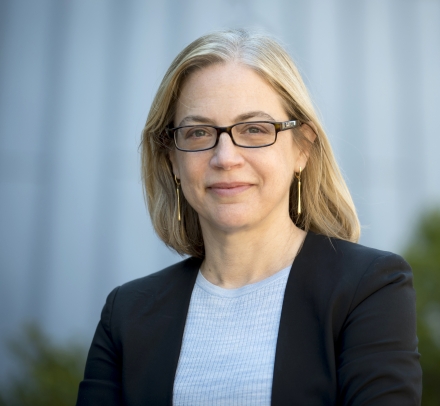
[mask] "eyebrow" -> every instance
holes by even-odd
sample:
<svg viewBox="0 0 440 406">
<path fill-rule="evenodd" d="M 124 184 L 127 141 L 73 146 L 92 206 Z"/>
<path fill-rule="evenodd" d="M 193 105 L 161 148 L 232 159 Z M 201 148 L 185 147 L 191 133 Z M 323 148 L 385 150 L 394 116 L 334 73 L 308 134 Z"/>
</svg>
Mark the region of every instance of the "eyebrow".
<svg viewBox="0 0 440 406">
<path fill-rule="evenodd" d="M 263 111 L 253 111 L 245 113 L 236 116 L 234 122 L 239 122 L 248 120 L 252 118 L 262 118 L 266 120 L 273 121 L 277 121 L 273 117 Z M 185 125 L 188 123 L 193 123 L 210 124 L 214 125 L 212 120 L 206 117 L 197 115 L 190 115 L 183 118 L 179 123 L 178 127 Z"/>
</svg>

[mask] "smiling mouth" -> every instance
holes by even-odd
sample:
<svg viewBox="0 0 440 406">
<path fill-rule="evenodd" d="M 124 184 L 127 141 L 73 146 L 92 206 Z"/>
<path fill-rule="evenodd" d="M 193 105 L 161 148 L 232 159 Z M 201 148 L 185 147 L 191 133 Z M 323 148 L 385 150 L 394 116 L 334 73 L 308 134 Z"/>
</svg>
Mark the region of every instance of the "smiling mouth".
<svg viewBox="0 0 440 406">
<path fill-rule="evenodd" d="M 239 182 L 234 182 L 230 183 L 217 183 L 213 184 L 207 188 L 209 190 L 220 196 L 233 196 L 241 193 L 247 190 L 253 186 L 252 184 Z"/>
</svg>

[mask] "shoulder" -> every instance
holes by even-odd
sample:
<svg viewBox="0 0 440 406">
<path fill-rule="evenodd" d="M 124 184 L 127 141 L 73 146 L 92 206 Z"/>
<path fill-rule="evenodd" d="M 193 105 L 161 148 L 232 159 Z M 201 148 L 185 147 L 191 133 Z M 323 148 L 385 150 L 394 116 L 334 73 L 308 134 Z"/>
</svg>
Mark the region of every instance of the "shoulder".
<svg viewBox="0 0 440 406">
<path fill-rule="evenodd" d="M 390 252 L 367 247 L 360 244 L 335 238 L 309 232 L 306 239 L 309 250 L 313 250 L 322 261 L 338 261 L 338 263 L 355 263 L 367 265 L 370 262 L 381 257 L 399 257 L 399 256 Z"/>
<path fill-rule="evenodd" d="M 412 271 L 407 262 L 400 255 L 367 247 L 354 243 L 308 232 L 303 248 L 295 261 L 293 269 L 296 281 L 317 301 L 324 307 L 331 303 L 341 303 L 341 300 L 352 308 L 375 292 L 393 285 L 397 292 L 402 286 L 410 296 L 415 297 L 412 285 Z"/>
<path fill-rule="evenodd" d="M 355 278 L 360 278 L 370 271 L 379 268 L 399 267 L 403 271 L 410 270 L 409 265 L 401 256 L 388 251 L 384 251 L 364 246 L 360 244 L 316 234 L 309 232 L 306 239 L 302 252 L 305 261 L 309 267 L 318 268 L 323 272 L 332 271 L 345 276 L 351 275 Z"/>
<path fill-rule="evenodd" d="M 134 292 L 159 292 L 166 287 L 177 285 L 189 278 L 193 277 L 200 267 L 201 260 L 193 257 L 190 257 L 154 273 L 148 275 L 128 282 L 119 287 L 119 294 L 126 295 L 130 295 Z"/>
<path fill-rule="evenodd" d="M 170 301 L 170 298 L 185 297 L 191 292 L 202 260 L 191 257 L 186 259 L 161 270 L 141 278 L 135 279 L 113 289 L 108 296 L 101 315 L 102 322 L 109 327 L 116 324 L 124 324 L 124 321 L 141 312 L 145 313 L 156 307 L 157 303 Z"/>
</svg>

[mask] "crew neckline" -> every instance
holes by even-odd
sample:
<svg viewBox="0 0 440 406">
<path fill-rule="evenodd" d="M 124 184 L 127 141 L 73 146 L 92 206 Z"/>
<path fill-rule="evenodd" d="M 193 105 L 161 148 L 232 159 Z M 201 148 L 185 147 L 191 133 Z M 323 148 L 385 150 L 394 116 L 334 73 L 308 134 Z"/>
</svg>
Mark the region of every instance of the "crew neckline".
<svg viewBox="0 0 440 406">
<path fill-rule="evenodd" d="M 243 287 L 229 289 L 218 286 L 208 281 L 203 275 L 199 268 L 198 274 L 196 280 L 196 285 L 205 291 L 215 296 L 226 298 L 234 298 L 242 296 L 250 293 L 260 289 L 282 278 L 287 278 L 289 274 L 292 267 L 293 263 L 287 267 L 260 281 L 242 286 Z"/>
</svg>

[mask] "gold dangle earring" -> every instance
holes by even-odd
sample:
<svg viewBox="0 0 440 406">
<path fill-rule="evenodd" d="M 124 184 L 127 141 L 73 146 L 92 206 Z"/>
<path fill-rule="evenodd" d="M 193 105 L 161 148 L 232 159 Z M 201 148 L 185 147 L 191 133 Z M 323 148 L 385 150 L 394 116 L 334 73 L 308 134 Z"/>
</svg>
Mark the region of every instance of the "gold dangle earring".
<svg viewBox="0 0 440 406">
<path fill-rule="evenodd" d="M 174 176 L 176 185 L 177 203 L 177 217 L 179 222 L 181 221 L 180 206 L 180 191 L 179 191 L 181 183 L 179 179 L 177 179 L 176 175 Z"/>
<path fill-rule="evenodd" d="M 295 172 L 295 176 L 298 181 L 298 202 L 297 213 L 298 215 L 301 214 L 302 210 L 301 209 L 301 175 L 302 169 L 300 166 L 299 171 L 299 172 L 298 176 Z"/>
</svg>

